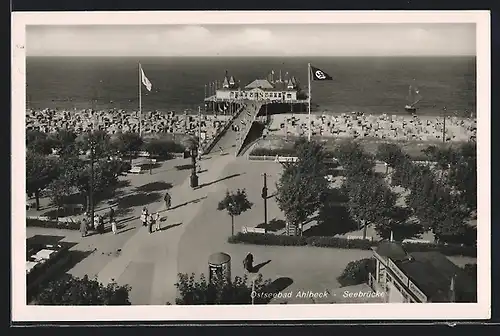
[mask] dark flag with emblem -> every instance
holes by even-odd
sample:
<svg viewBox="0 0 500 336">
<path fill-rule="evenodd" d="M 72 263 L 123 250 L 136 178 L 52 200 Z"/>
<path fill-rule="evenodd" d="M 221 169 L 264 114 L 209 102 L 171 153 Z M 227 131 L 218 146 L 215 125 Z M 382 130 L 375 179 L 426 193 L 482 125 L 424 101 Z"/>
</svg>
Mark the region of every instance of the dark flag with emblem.
<svg viewBox="0 0 500 336">
<path fill-rule="evenodd" d="M 321 80 L 319 81 L 326 80 L 333 80 L 333 78 L 328 74 L 322 70 L 318 68 L 311 66 L 311 68 L 312 76 L 313 80 Z"/>
</svg>

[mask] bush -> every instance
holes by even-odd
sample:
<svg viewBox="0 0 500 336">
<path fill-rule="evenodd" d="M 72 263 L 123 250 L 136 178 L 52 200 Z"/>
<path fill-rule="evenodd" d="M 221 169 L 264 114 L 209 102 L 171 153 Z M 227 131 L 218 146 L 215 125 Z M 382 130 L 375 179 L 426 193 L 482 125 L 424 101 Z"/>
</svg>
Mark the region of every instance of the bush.
<svg viewBox="0 0 500 336">
<path fill-rule="evenodd" d="M 295 156 L 296 154 L 296 150 L 292 148 L 280 148 L 276 149 L 260 148 L 254 148 L 250 153 L 250 155 L 255 156 L 277 156 L 275 155 L 284 156 Z"/>
<path fill-rule="evenodd" d="M 228 242 L 233 244 L 242 243 L 259 245 L 278 246 L 307 246 L 347 249 L 355 249 L 368 250 L 378 245 L 377 241 L 357 239 L 349 239 L 340 237 L 320 236 L 309 236 L 311 237 L 281 235 L 257 233 L 245 233 L 239 232 L 234 236 L 228 238 Z M 456 245 L 450 245 L 427 243 L 406 243 L 402 245 L 408 253 L 415 252 L 429 252 L 433 251 L 441 253 L 448 256 L 456 256 L 458 255 L 472 257 L 477 257 L 477 250 L 475 247 Z"/>
<path fill-rule="evenodd" d="M 368 250 L 377 243 L 370 240 L 354 239 L 349 239 L 338 237 L 316 236 L 306 238 L 307 244 L 308 246 L 325 247 L 337 248 L 348 249 L 355 249 Z"/>
<path fill-rule="evenodd" d="M 414 252 L 438 252 L 448 256 L 458 256 L 477 257 L 477 248 L 470 246 L 437 244 L 429 243 L 407 243 L 403 245 L 404 249 L 409 253 Z"/>
<path fill-rule="evenodd" d="M 283 246 L 303 246 L 308 244 L 305 237 L 298 236 L 276 235 L 272 234 L 250 233 L 245 233 L 239 232 L 235 236 L 227 238 L 229 243 L 245 243 L 258 245 Z"/>
<path fill-rule="evenodd" d="M 80 221 L 70 222 L 61 222 L 54 220 L 46 220 L 30 218 L 26 218 L 26 226 L 29 227 L 36 227 L 49 228 L 58 229 L 79 230 L 80 228 Z"/>
<path fill-rule="evenodd" d="M 76 278 L 71 275 L 67 275 L 58 280 L 50 282 L 37 296 L 35 300 L 37 304 L 42 305 L 130 305 L 129 294 L 131 287 L 127 285 L 121 286 L 113 282 L 105 286 L 94 279 L 89 279 L 87 275 L 82 278 Z"/>
<path fill-rule="evenodd" d="M 369 273 L 374 273 L 376 266 L 376 262 L 374 258 L 366 258 L 361 260 L 353 261 L 349 262 L 344 270 L 337 280 L 341 285 L 342 287 L 356 285 L 368 282 Z"/>
</svg>

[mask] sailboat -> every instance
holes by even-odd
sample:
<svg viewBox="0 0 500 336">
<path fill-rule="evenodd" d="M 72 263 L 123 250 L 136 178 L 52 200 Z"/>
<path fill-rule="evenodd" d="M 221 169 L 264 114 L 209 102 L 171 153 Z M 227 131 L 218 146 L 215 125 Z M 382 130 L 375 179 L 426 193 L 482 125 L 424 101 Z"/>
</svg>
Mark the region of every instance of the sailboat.
<svg viewBox="0 0 500 336">
<path fill-rule="evenodd" d="M 406 104 L 405 109 L 406 111 L 414 113 L 416 111 L 416 107 L 415 106 L 422 98 L 419 92 L 419 89 L 414 85 L 410 85 L 409 87 L 409 91 L 407 99 L 408 100 L 408 104 Z"/>
</svg>

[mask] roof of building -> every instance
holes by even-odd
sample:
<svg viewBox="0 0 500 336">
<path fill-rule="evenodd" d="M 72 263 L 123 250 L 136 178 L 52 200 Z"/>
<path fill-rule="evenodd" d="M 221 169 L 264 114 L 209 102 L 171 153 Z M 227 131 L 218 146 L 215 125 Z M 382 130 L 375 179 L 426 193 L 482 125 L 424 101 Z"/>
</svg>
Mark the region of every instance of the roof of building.
<svg viewBox="0 0 500 336">
<path fill-rule="evenodd" d="M 254 88 L 269 89 L 273 89 L 274 87 L 268 80 L 264 79 L 256 79 L 246 86 L 245 87 L 245 88 L 250 89 Z"/>
<path fill-rule="evenodd" d="M 395 261 L 396 264 L 425 295 L 433 302 L 449 302 L 450 298 L 450 290 L 451 280 L 455 275 L 455 281 L 456 301 L 470 301 L 474 300 L 477 290 L 477 286 L 473 280 L 459 267 L 442 254 L 437 252 L 416 252 L 411 254 L 412 258 L 404 260 Z"/>
<path fill-rule="evenodd" d="M 392 259 L 394 261 L 403 260 L 408 258 L 408 255 L 404 249 L 401 245 L 395 242 L 389 241 L 383 241 L 376 247 L 375 251 L 377 254 L 383 257 L 388 257 Z"/>
</svg>

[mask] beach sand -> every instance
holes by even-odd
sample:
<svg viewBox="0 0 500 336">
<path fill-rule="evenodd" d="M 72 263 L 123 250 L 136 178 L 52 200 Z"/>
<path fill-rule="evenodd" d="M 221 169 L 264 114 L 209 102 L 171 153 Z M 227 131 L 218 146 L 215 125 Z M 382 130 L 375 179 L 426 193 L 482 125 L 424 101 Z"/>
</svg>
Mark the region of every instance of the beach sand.
<svg viewBox="0 0 500 336">
<path fill-rule="evenodd" d="M 345 114 L 311 114 L 312 136 L 343 138 L 352 138 L 380 140 L 413 141 L 433 142 L 442 141 L 443 133 L 443 118 L 434 116 L 412 116 L 390 115 L 365 115 L 357 113 Z M 269 126 L 269 136 L 308 136 L 308 114 L 279 114 L 271 116 L 271 122 Z M 467 118 L 446 117 L 446 142 L 463 142 L 476 138 L 476 120 Z"/>
</svg>

